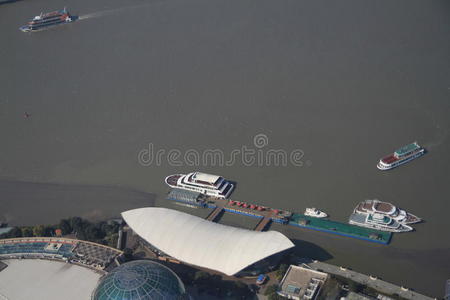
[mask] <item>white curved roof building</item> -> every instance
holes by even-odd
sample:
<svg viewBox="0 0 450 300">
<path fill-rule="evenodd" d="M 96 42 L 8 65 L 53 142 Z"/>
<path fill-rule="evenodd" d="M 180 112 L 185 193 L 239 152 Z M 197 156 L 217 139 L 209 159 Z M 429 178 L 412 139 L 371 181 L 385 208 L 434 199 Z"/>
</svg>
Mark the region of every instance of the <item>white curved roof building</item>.
<svg viewBox="0 0 450 300">
<path fill-rule="evenodd" d="M 155 247 L 167 254 L 186 263 L 219 271 L 230 276 L 263 259 L 290 248 L 295 247 L 293 243 L 281 233 L 275 231 L 259 232 L 228 226 L 207 221 L 201 218 L 174 210 L 163 208 L 149 207 L 125 211 L 122 215 L 127 224 L 141 237 Z"/>
</svg>

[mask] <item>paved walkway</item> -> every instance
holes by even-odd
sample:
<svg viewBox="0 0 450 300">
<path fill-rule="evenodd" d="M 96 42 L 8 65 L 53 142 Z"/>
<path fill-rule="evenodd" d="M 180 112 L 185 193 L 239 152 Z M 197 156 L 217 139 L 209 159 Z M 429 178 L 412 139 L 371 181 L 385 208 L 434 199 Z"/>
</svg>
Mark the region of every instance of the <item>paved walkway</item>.
<svg viewBox="0 0 450 300">
<path fill-rule="evenodd" d="M 319 269 L 327 273 L 338 275 L 352 280 L 361 284 L 366 285 L 379 291 L 386 294 L 397 294 L 402 297 L 407 299 L 420 300 L 432 300 L 435 298 L 428 297 L 411 290 L 401 287 L 395 285 L 377 278 L 369 276 L 344 268 L 328 264 L 321 262 L 315 261 L 304 264 L 315 270 Z"/>
</svg>

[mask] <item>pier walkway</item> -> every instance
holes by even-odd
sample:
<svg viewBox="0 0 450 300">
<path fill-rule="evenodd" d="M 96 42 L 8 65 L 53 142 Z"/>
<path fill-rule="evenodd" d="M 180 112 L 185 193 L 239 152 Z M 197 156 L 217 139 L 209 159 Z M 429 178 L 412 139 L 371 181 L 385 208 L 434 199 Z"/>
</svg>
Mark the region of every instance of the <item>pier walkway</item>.
<svg viewBox="0 0 450 300">
<path fill-rule="evenodd" d="M 273 212 L 270 212 L 266 214 L 256 226 L 254 229 L 254 231 L 263 231 L 271 221 L 272 213 Z"/>
<path fill-rule="evenodd" d="M 206 220 L 214 222 L 220 214 L 224 209 L 223 207 L 219 206 L 217 206 L 208 216 L 206 219 Z"/>
<path fill-rule="evenodd" d="M 377 290 L 378 291 L 390 295 L 397 294 L 401 297 L 406 299 L 417 300 L 433 300 L 433 298 L 423 295 L 411 290 L 404 287 L 400 287 L 391 283 L 381 280 L 376 277 L 363 274 L 344 268 L 317 261 L 302 264 L 312 269 L 317 270 L 336 275 L 344 277 Z"/>
<path fill-rule="evenodd" d="M 226 212 L 237 214 L 259 219 L 257 225 L 252 229 L 256 231 L 266 231 L 272 222 L 283 224 L 287 224 L 301 228 L 319 231 L 367 241 L 386 245 L 389 244 L 392 234 L 391 232 L 385 232 L 377 230 L 325 219 L 311 217 L 301 214 L 283 210 L 276 209 L 260 205 L 239 201 L 213 197 L 209 196 L 202 196 L 198 193 L 191 192 L 177 189 L 173 189 L 167 199 L 197 207 L 213 209 L 205 219 L 209 221 L 216 222 L 221 215 Z"/>
</svg>

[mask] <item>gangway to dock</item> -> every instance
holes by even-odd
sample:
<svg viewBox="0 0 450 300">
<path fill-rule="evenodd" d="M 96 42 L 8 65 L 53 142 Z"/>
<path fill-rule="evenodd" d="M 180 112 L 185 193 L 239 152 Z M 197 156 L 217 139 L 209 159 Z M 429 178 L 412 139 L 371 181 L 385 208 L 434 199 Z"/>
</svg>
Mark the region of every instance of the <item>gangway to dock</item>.
<svg viewBox="0 0 450 300">
<path fill-rule="evenodd" d="M 223 207 L 217 206 L 208 216 L 206 219 L 207 220 L 213 222 L 214 222 L 224 209 Z"/>
<path fill-rule="evenodd" d="M 256 231 L 263 231 L 266 227 L 271 221 L 271 218 L 265 217 L 257 224 L 257 226 L 253 229 Z"/>
<path fill-rule="evenodd" d="M 272 212 L 270 212 L 266 214 L 256 226 L 254 229 L 254 231 L 263 231 L 272 220 L 271 218 L 272 216 Z"/>
</svg>

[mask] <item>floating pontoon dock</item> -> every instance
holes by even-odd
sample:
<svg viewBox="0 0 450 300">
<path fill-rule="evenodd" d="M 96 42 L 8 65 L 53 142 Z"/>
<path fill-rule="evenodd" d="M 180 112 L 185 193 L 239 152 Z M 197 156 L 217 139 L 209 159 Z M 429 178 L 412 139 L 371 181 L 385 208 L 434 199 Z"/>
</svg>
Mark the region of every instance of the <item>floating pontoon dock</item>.
<svg viewBox="0 0 450 300">
<path fill-rule="evenodd" d="M 247 216 L 260 219 L 260 220 L 253 230 L 258 231 L 262 231 L 273 222 L 334 234 L 387 245 L 390 241 L 392 233 L 357 226 L 325 219 L 310 217 L 304 215 L 244 202 L 206 196 L 199 193 L 177 189 L 173 189 L 169 194 L 167 199 L 192 206 L 203 208 L 211 208 L 212 210 L 206 219 L 210 221 L 216 221 L 219 215 L 223 212 L 228 212 Z"/>
<path fill-rule="evenodd" d="M 294 213 L 290 220 L 288 224 L 302 228 L 311 229 L 324 232 L 340 235 L 383 244 L 389 244 L 392 234 L 393 233 L 366 228 L 344 223 L 333 221 L 326 219 L 321 219 L 307 216 L 300 214 Z"/>
</svg>

